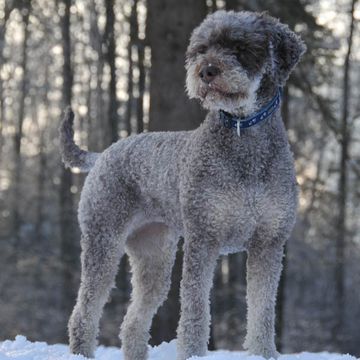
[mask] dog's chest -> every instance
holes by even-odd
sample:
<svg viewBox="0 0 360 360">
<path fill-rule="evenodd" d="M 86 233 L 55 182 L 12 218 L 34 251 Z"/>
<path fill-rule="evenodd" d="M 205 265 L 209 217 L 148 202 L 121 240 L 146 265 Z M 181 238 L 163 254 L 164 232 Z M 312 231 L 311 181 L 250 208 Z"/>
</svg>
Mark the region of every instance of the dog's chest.
<svg viewBox="0 0 360 360">
<path fill-rule="evenodd" d="M 254 232 L 261 216 L 262 198 L 266 195 L 252 189 L 236 188 L 234 187 L 221 194 L 222 200 L 218 200 L 215 210 L 218 214 L 219 228 L 222 228 L 224 236 L 222 238 L 221 254 L 225 254 L 232 253 L 245 250 L 246 244 Z"/>
<path fill-rule="evenodd" d="M 223 235 L 221 241 L 221 254 L 228 254 L 246 250 L 248 244 L 259 226 L 270 228 L 284 220 L 289 214 L 293 214 L 293 208 L 296 206 L 294 202 L 289 201 L 289 197 L 297 195 L 291 195 L 289 191 L 282 193 L 274 191 L 270 188 L 258 184 L 251 187 L 241 188 L 238 189 L 234 188 L 227 192 L 222 194 L 222 201 L 217 201 L 216 209 L 219 229 L 223 229 Z"/>
</svg>

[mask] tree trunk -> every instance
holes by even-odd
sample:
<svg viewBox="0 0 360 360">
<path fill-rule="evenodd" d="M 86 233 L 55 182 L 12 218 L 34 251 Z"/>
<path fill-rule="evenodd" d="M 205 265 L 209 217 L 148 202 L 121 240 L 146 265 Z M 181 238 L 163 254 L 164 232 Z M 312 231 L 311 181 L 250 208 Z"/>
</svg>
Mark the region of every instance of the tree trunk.
<svg viewBox="0 0 360 360">
<path fill-rule="evenodd" d="M 76 278 L 78 259 L 78 251 L 77 242 L 78 244 L 77 229 L 75 224 L 76 218 L 74 207 L 74 201 L 71 189 L 73 181 L 71 171 L 62 167 L 60 190 L 60 226 L 61 248 L 62 276 L 63 283 L 62 296 L 62 304 L 64 319 L 68 319 L 75 301 L 76 293 L 76 286 L 75 282 Z M 61 19 L 62 42 L 64 59 L 63 70 L 63 107 L 71 106 L 72 95 L 73 75 L 71 63 L 71 48 L 70 25 L 70 14 L 71 0 L 63 0 L 62 3 L 64 7 L 64 14 Z M 64 330 L 64 340 L 67 338 Z"/>
<path fill-rule="evenodd" d="M 200 105 L 194 101 L 190 101 L 187 97 L 184 90 L 185 80 L 185 53 L 192 30 L 201 23 L 207 12 L 206 1 L 198 0 L 195 7 L 193 0 L 148 0 L 147 40 L 151 48 L 150 97 L 149 131 L 164 130 L 180 130 L 196 128 L 205 117 L 200 110 Z"/>
<path fill-rule="evenodd" d="M 148 7 L 147 30 L 146 28 L 147 42 L 151 48 L 150 93 L 149 131 L 166 130 L 175 130 L 196 128 L 204 118 L 199 104 L 188 100 L 184 90 L 185 78 L 185 71 L 184 66 L 186 50 L 191 32 L 203 19 L 207 12 L 206 1 L 198 1 L 195 7 L 193 0 L 148 0 Z M 176 337 L 176 331 L 179 315 L 179 294 L 178 290 L 181 277 L 181 253 L 178 253 L 177 261 L 173 271 L 173 281 L 169 296 L 154 322 L 153 330 L 153 343 L 157 344 L 166 339 L 172 339 Z M 155 332 L 154 330 L 161 327 L 162 333 Z"/>
<path fill-rule="evenodd" d="M 109 143 L 109 136 L 107 127 L 103 125 L 104 113 L 104 96 L 102 87 L 104 66 L 104 59 L 103 46 L 104 38 L 101 33 L 97 23 L 99 15 L 96 7 L 95 0 L 91 0 L 91 4 L 90 21 L 91 43 L 98 56 L 96 63 L 96 72 L 95 76 L 96 86 L 94 90 L 90 89 L 89 109 L 91 109 L 89 116 L 88 148 L 94 151 L 102 151 Z"/>
<path fill-rule="evenodd" d="M 125 124 L 128 135 L 131 135 L 132 127 L 131 120 L 133 116 L 134 109 L 136 112 L 136 132 L 140 134 L 143 130 L 143 103 L 145 88 L 145 67 L 144 63 L 145 47 L 144 41 L 139 38 L 138 29 L 139 29 L 137 11 L 138 1 L 134 0 L 132 6 L 130 18 L 130 33 L 128 47 L 128 60 L 129 64 L 128 69 L 128 86 L 127 88 L 128 98 L 125 117 Z M 134 68 L 133 55 L 134 49 L 136 49 L 137 59 L 136 65 L 138 70 L 139 75 L 137 84 L 134 84 L 134 78 L 133 74 Z M 136 99 L 134 99 L 134 85 L 137 86 L 138 94 Z"/>
<path fill-rule="evenodd" d="M 336 306 L 337 312 L 333 330 L 333 334 L 340 351 L 342 347 L 342 336 L 345 298 L 344 269 L 345 265 L 346 227 L 347 213 L 346 209 L 348 194 L 347 188 L 348 184 L 347 167 L 347 163 L 349 155 L 350 135 L 348 129 L 348 123 L 350 87 L 349 74 L 350 76 L 350 60 L 352 48 L 354 27 L 355 20 L 354 15 L 354 11 L 357 0 L 352 0 L 350 12 L 350 26 L 348 38 L 348 47 L 344 62 L 343 85 L 341 124 L 341 151 L 339 185 L 339 200 L 338 231 L 336 242 L 335 286 L 336 286 L 337 301 Z"/>
<path fill-rule="evenodd" d="M 110 71 L 109 94 L 108 121 L 110 133 L 109 140 L 109 144 L 118 141 L 118 104 L 116 92 L 116 70 L 115 63 L 116 53 L 116 49 L 114 33 L 114 24 L 115 20 L 114 7 L 114 0 L 105 0 L 106 12 L 105 40 L 106 46 L 106 60 L 108 64 Z"/>
<path fill-rule="evenodd" d="M 283 122 L 285 126 L 286 129 L 288 129 L 290 125 L 290 119 L 289 108 L 290 96 L 289 89 L 288 85 L 286 85 L 283 90 L 282 98 L 282 102 L 281 111 Z"/>
<path fill-rule="evenodd" d="M 137 0 L 133 0 L 132 7 L 129 21 L 130 25 L 130 30 L 128 46 L 128 69 L 127 90 L 128 98 L 126 106 L 125 122 L 126 130 L 129 137 L 132 131 L 132 126 L 131 122 L 134 105 L 134 85 L 133 70 L 134 66 L 133 61 L 133 46 L 136 44 L 138 36 L 137 17 Z"/>
<path fill-rule="evenodd" d="M 144 107 L 143 100 L 144 102 L 145 84 L 146 79 L 145 64 L 144 62 L 145 58 L 145 41 L 139 38 L 139 27 L 137 13 L 136 11 L 136 37 L 137 59 L 137 64 L 139 75 L 138 82 L 137 87 L 138 85 L 138 97 L 136 101 L 136 113 L 137 133 L 143 132 L 144 128 L 144 124 L 143 120 L 144 114 Z M 136 10 L 137 12 L 137 7 Z"/>
<path fill-rule="evenodd" d="M 138 68 L 139 72 L 138 89 L 138 95 L 136 107 L 137 112 L 136 116 L 137 122 L 137 133 L 143 132 L 144 128 L 144 107 L 143 100 L 144 102 L 145 84 L 146 77 L 145 70 L 144 58 L 145 50 L 145 46 L 144 42 L 139 39 L 137 44 L 138 56 Z"/>
<path fill-rule="evenodd" d="M 35 235 L 36 241 L 40 244 L 42 241 L 42 227 L 44 219 L 43 212 L 43 208 L 45 196 L 44 195 L 45 176 L 47 161 L 45 150 L 45 129 L 39 129 L 39 134 L 40 138 L 39 143 L 39 165 L 37 184 L 38 197 L 37 198 L 37 207 L 36 214 L 37 212 L 35 227 Z"/>
<path fill-rule="evenodd" d="M 226 0 L 226 10 L 240 10 L 238 9 L 239 7 L 239 1 L 237 0 Z"/>
<path fill-rule="evenodd" d="M 4 9 L 4 16 L 2 21 L 0 25 L 0 73 L 1 73 L 3 66 L 5 62 L 3 52 L 4 54 L 5 41 L 6 25 L 12 11 L 14 7 L 7 2 L 5 2 Z M 3 139 L 3 129 L 5 121 L 5 106 L 4 87 L 3 80 L 0 76 L 0 165 L 2 157 Z"/>
<path fill-rule="evenodd" d="M 280 353 L 283 347 L 282 338 L 283 334 L 284 322 L 285 298 L 285 294 L 287 275 L 287 244 L 285 244 L 284 249 L 283 267 L 279 284 L 276 305 L 276 319 L 275 323 L 276 333 L 276 343 L 277 349 Z M 290 125 L 290 109 L 290 94 L 288 86 L 285 86 L 283 93 L 282 102 L 282 118 L 287 131 Z"/>
<path fill-rule="evenodd" d="M 33 120 L 35 122 L 37 122 L 39 137 L 39 157 L 37 185 L 37 204 L 36 213 L 37 213 L 35 225 L 35 238 L 38 244 L 42 245 L 43 237 L 42 228 L 44 220 L 44 205 L 46 196 L 45 192 L 46 176 L 47 165 L 46 142 L 47 126 L 42 126 L 39 122 L 37 111 L 34 111 Z M 49 60 L 47 57 L 45 60 L 45 77 L 43 89 L 42 100 L 43 105 L 46 112 L 46 119 L 49 115 L 49 103 L 48 99 L 49 85 Z M 42 258 L 42 254 L 40 253 L 40 259 Z M 35 104 L 32 105 L 36 110 Z M 41 268 L 41 264 L 39 264 L 39 269 Z"/>
<path fill-rule="evenodd" d="M 23 124 L 25 113 L 25 103 L 28 87 L 28 80 L 27 57 L 28 49 L 29 31 L 28 27 L 31 8 L 31 3 L 30 0 L 22 10 L 22 17 L 24 30 L 24 37 L 22 49 L 22 61 L 21 65 L 23 73 L 20 89 L 20 94 L 18 115 L 18 119 L 16 129 L 14 136 L 14 174 L 13 189 L 14 193 L 13 202 L 13 232 L 15 244 L 15 251 L 19 246 L 20 242 L 21 216 L 19 211 L 20 207 L 21 195 L 21 142 L 23 134 Z"/>
</svg>

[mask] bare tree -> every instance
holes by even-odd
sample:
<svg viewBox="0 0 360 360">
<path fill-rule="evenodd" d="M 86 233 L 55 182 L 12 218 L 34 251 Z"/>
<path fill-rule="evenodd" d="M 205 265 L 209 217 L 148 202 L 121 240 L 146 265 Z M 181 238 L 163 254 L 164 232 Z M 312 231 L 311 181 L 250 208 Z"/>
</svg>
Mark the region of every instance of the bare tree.
<svg viewBox="0 0 360 360">
<path fill-rule="evenodd" d="M 15 241 L 15 248 L 19 247 L 20 239 L 21 218 L 20 214 L 21 184 L 21 171 L 22 167 L 21 160 L 21 142 L 23 135 L 23 125 L 25 114 L 25 101 L 27 96 L 28 86 L 28 52 L 29 30 L 29 20 L 31 8 L 31 1 L 24 2 L 22 9 L 21 7 L 23 26 L 23 35 L 22 56 L 21 65 L 23 73 L 22 74 L 22 78 L 20 86 L 20 97 L 19 102 L 18 117 L 16 126 L 16 130 L 14 134 L 14 175 L 13 188 L 14 192 L 13 213 L 13 233 Z"/>
<path fill-rule="evenodd" d="M 207 12 L 206 1 L 198 1 L 195 7 L 192 0 L 179 1 L 175 0 L 148 0 L 148 13 L 146 34 L 147 42 L 151 48 L 150 97 L 149 131 L 190 129 L 198 126 L 203 119 L 199 104 L 188 101 L 184 90 L 185 76 L 184 64 L 185 60 L 184 56 L 191 32 L 203 19 Z M 178 289 L 181 276 L 181 253 L 178 253 L 177 260 L 173 270 L 172 285 L 167 302 L 160 310 L 152 328 L 153 343 L 159 343 L 164 340 L 168 340 L 176 337 L 176 330 L 179 313 Z"/>
<path fill-rule="evenodd" d="M 184 91 L 185 77 L 184 63 L 186 50 L 191 32 L 203 19 L 207 12 L 206 1 L 198 1 L 195 7 L 192 0 L 179 1 L 175 0 L 148 0 L 147 40 L 151 48 L 150 95 L 149 130 L 178 130 L 191 129 L 197 127 L 203 119 L 199 104 L 193 101 L 189 101 Z"/>
<path fill-rule="evenodd" d="M 145 89 L 145 77 L 146 79 L 144 59 L 145 51 L 145 41 L 139 37 L 138 8 L 139 4 L 138 0 L 134 0 L 132 3 L 132 7 L 129 20 L 130 26 L 130 33 L 128 45 L 128 60 L 129 64 L 128 69 L 128 88 L 127 86 L 128 99 L 126 109 L 125 119 L 126 129 L 129 135 L 131 134 L 131 120 L 135 110 L 136 124 L 136 132 L 140 134 L 143 130 L 143 120 L 144 110 L 143 105 Z M 139 73 L 136 85 L 134 82 L 134 73 L 135 65 Z M 136 64 L 134 64 L 133 57 L 134 50 L 136 52 L 137 58 Z M 134 87 L 137 86 L 137 96 L 135 100 L 134 96 Z"/>
<path fill-rule="evenodd" d="M 144 61 L 145 49 L 145 42 L 138 38 L 137 42 L 138 60 L 139 79 L 138 80 L 138 95 L 136 107 L 137 111 L 136 113 L 137 125 L 137 133 L 141 133 L 143 131 L 144 127 L 143 119 L 144 115 L 144 102 L 145 84 L 146 74 Z"/>
<path fill-rule="evenodd" d="M 47 163 L 48 160 L 46 152 L 47 144 L 47 127 L 43 126 L 39 123 L 38 115 L 36 109 L 37 104 L 33 104 L 34 110 L 34 114 L 33 116 L 34 120 L 37 124 L 39 137 L 38 152 L 38 164 L 37 191 L 37 200 L 36 213 L 35 228 L 34 230 L 36 241 L 41 244 L 43 237 L 42 231 L 42 227 L 44 223 L 44 205 L 46 196 L 45 190 Z M 47 117 L 49 116 L 49 105 L 48 94 L 50 86 L 49 85 L 49 58 L 47 55 L 44 60 L 45 62 L 45 74 L 42 97 L 41 100 L 44 106 Z M 39 256 L 43 256 L 40 253 Z"/>
<path fill-rule="evenodd" d="M 110 71 L 109 94 L 108 121 L 110 133 L 109 136 L 109 142 L 110 144 L 118 140 L 118 104 L 116 92 L 116 68 L 115 64 L 116 54 L 116 48 L 114 32 L 115 15 L 114 12 L 114 0 L 105 0 L 106 14 L 106 21 L 104 37 L 106 46 L 106 60 L 108 64 Z"/>
<path fill-rule="evenodd" d="M 132 130 L 132 126 L 131 121 L 134 108 L 134 84 L 133 71 L 134 67 L 133 60 L 133 48 L 136 44 L 138 35 L 137 14 L 137 0 L 134 0 L 132 4 L 130 18 L 129 16 L 130 31 L 127 49 L 128 67 L 127 91 L 128 97 L 126 107 L 125 120 L 124 118 L 126 129 L 128 136 L 131 135 Z"/>
<path fill-rule="evenodd" d="M 78 262 L 77 237 L 77 229 L 75 224 L 76 218 L 74 210 L 74 201 L 71 189 L 73 182 L 71 170 L 62 167 L 60 190 L 59 199 L 60 197 L 60 227 L 61 249 L 62 275 L 63 284 L 62 293 L 62 305 L 64 318 L 68 318 L 74 304 L 76 292 L 75 276 Z M 63 100 L 63 107 L 71 106 L 72 98 L 73 72 L 71 62 L 71 47 L 70 24 L 70 16 L 71 0 L 61 0 L 62 7 L 61 26 L 62 39 L 63 59 L 63 88 L 62 92 Z M 66 338 L 64 331 L 64 340 Z"/>
<path fill-rule="evenodd" d="M 6 28 L 7 23 L 12 11 L 15 7 L 14 6 L 13 1 L 5 1 L 4 6 L 4 15 L 2 20 L 0 23 L 0 73 L 2 69 L 5 62 L 4 55 L 5 38 Z M 1 162 L 3 142 L 3 129 L 5 121 L 5 100 L 4 93 L 3 80 L 0 76 L 0 162 Z"/>
<path fill-rule="evenodd" d="M 90 7 L 90 44 L 97 54 L 96 73 L 91 75 L 95 77 L 96 86 L 94 90 L 90 89 L 88 102 L 89 102 L 89 120 L 88 146 L 94 151 L 100 151 L 109 144 L 108 137 L 108 131 L 100 122 L 103 117 L 104 111 L 104 96 L 102 87 L 104 67 L 105 62 L 103 46 L 104 38 L 98 26 L 98 20 L 99 16 L 95 0 L 91 0 Z M 100 137 L 96 135 L 100 133 Z"/>
<path fill-rule="evenodd" d="M 238 10 L 239 5 L 239 1 L 237 0 L 226 0 L 226 10 Z"/>
<path fill-rule="evenodd" d="M 349 158 L 350 134 L 348 129 L 349 123 L 349 112 L 350 82 L 349 78 L 350 72 L 350 59 L 352 50 L 354 30 L 355 21 L 354 12 L 357 0 L 352 0 L 349 15 L 350 18 L 349 33 L 347 41 L 347 51 L 344 62 L 343 73 L 343 87 L 342 102 L 341 125 L 341 148 L 340 171 L 338 187 L 339 208 L 338 221 L 338 233 L 336 239 L 336 258 L 335 275 L 337 302 L 337 312 L 333 332 L 334 337 L 337 341 L 340 348 L 342 343 L 341 337 L 342 333 L 343 318 L 344 314 L 343 312 L 345 300 L 344 267 L 345 269 L 345 252 L 347 232 L 347 212 L 348 188 L 348 176 L 347 163 Z"/>
<path fill-rule="evenodd" d="M 275 324 L 276 330 L 276 344 L 278 351 L 282 351 L 283 345 L 282 340 L 282 336 L 284 325 L 284 307 L 286 299 L 285 298 L 285 292 L 287 276 L 287 245 L 285 244 L 284 250 L 283 267 L 279 284 L 276 305 L 276 320 Z M 289 87 L 285 86 L 283 93 L 282 102 L 282 119 L 287 130 L 290 124 L 289 123 L 290 115 L 289 111 L 290 107 L 290 98 Z"/>
</svg>

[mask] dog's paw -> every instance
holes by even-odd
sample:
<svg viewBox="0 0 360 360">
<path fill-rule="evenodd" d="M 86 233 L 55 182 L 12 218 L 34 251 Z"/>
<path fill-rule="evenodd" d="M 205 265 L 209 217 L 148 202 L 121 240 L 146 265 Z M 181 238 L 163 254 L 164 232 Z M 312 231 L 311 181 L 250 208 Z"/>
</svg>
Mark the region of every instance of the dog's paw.
<svg viewBox="0 0 360 360">
<path fill-rule="evenodd" d="M 261 344 L 258 343 L 254 344 L 250 344 L 247 340 L 244 344 L 244 349 L 246 349 L 250 355 L 256 355 L 264 357 L 266 359 L 276 359 L 281 355 L 278 351 L 277 353 L 275 346 L 265 346 Z"/>
<path fill-rule="evenodd" d="M 277 359 L 281 354 L 275 350 L 276 351 L 265 351 L 264 354 L 261 354 L 264 358 L 269 359 Z"/>
</svg>

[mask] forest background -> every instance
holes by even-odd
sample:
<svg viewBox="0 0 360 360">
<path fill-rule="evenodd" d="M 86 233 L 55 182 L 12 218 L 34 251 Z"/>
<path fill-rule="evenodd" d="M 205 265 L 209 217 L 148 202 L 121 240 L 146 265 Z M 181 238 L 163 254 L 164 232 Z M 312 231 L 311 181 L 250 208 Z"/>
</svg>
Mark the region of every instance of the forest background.
<svg viewBox="0 0 360 360">
<path fill-rule="evenodd" d="M 219 9 L 266 11 L 299 32 L 307 44 L 308 51 L 285 88 L 282 112 L 296 162 L 297 176 L 301 188 L 298 220 L 287 248 L 277 305 L 277 342 L 281 352 L 329 350 L 360 355 L 360 283 L 360 224 L 359 220 L 360 176 L 360 34 L 359 30 L 360 6 L 357 0 L 146 0 L 0 0 L 0 339 L 11 338 L 20 333 L 31 339 L 50 343 L 67 342 L 66 324 L 74 303 L 79 282 L 79 231 L 75 212 L 85 175 L 63 169 L 59 156 L 58 127 L 64 109 L 71 104 L 76 114 L 76 142 L 85 148 L 100 152 L 117 139 L 144 131 L 193 129 L 199 125 L 205 115 L 198 104 L 187 99 L 184 89 L 184 56 L 191 31 L 206 15 Z M 240 253 L 221 258 L 216 271 L 212 300 L 211 348 L 241 349 L 245 330 L 246 254 Z M 119 345 L 117 334 L 129 300 L 131 290 L 129 265 L 126 257 L 121 261 L 116 284 L 102 319 L 100 343 L 108 345 Z M 179 309 L 178 290 L 181 273 L 181 248 L 180 244 L 168 301 L 161 307 L 152 327 L 152 345 L 175 338 Z"/>
</svg>

